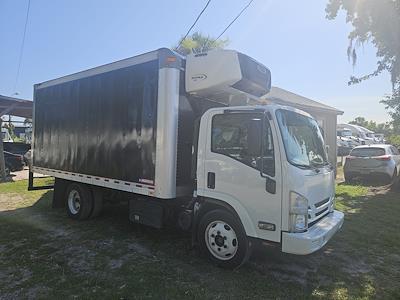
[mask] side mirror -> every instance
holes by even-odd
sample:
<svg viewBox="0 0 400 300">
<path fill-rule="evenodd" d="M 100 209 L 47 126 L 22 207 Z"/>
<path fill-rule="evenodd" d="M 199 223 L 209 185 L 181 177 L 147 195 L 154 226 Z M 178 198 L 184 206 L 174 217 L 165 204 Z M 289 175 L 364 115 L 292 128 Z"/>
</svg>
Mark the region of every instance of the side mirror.
<svg viewBox="0 0 400 300">
<path fill-rule="evenodd" d="M 268 177 L 266 177 L 266 191 L 270 193 L 271 194 L 276 194 L 276 181 Z"/>
</svg>

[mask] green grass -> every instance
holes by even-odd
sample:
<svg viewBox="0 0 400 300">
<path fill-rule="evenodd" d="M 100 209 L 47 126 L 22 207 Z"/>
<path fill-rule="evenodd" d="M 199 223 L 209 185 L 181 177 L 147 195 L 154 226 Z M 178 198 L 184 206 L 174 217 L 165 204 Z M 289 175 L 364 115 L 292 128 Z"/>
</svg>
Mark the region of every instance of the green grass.
<svg viewBox="0 0 400 300">
<path fill-rule="evenodd" d="M 108 206 L 103 215 L 93 221 L 77 222 L 68 219 L 63 209 L 51 209 L 52 191 L 26 191 L 26 181 L 0 184 L 0 299 L 19 298 L 83 298 L 130 299 L 134 298 L 163 299 L 193 298 L 198 299 L 240 299 L 244 298 L 269 299 L 372 299 L 400 299 L 400 230 L 399 225 L 400 198 L 398 193 L 360 186 L 337 185 L 337 208 L 345 213 L 345 222 L 342 229 L 327 245 L 323 250 L 308 256 L 298 256 L 283 254 L 277 249 L 266 247 L 257 248 L 250 262 L 239 270 L 227 271 L 215 267 L 197 255 L 197 251 L 190 246 L 190 236 L 178 232 L 172 229 L 158 230 L 132 224 L 128 221 L 127 210 L 124 205 Z M 40 183 L 47 184 L 46 179 L 41 179 Z"/>
</svg>

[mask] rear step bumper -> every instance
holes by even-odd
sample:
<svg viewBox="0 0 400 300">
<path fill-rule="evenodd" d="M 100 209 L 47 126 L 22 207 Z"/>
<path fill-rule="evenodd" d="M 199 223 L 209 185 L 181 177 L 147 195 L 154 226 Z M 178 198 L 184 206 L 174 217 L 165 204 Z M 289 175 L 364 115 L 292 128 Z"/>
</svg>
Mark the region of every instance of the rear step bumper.
<svg viewBox="0 0 400 300">
<path fill-rule="evenodd" d="M 302 233 L 294 233 L 282 232 L 282 251 L 288 253 L 300 255 L 304 255 L 312 253 L 322 248 L 338 230 L 342 227 L 344 219 L 344 214 L 341 212 L 335 210 L 335 211 L 329 214 L 320 221 L 307 230 L 309 231 Z"/>
</svg>

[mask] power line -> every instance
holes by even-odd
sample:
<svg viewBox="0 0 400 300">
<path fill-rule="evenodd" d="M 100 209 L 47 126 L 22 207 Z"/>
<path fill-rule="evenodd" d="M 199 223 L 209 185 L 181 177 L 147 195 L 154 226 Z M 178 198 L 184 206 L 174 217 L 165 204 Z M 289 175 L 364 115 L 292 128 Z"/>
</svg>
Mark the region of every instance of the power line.
<svg viewBox="0 0 400 300">
<path fill-rule="evenodd" d="M 13 91 L 15 92 L 17 85 L 20 73 L 21 66 L 23 53 L 25 42 L 25 38 L 27 29 L 27 25 L 29 16 L 30 6 L 30 0 L 28 0 L 28 4 L 25 21 L 23 36 L 21 45 L 19 57 L 18 61 L 18 65 L 16 77 L 14 86 Z"/>
<path fill-rule="evenodd" d="M 181 40 L 178 45 L 177 48 L 179 48 L 182 43 L 186 38 L 197 22 L 208 6 L 210 4 L 211 0 L 208 0 L 206 4 L 195 20 L 194 22 L 189 29 L 185 35 Z"/>
<path fill-rule="evenodd" d="M 249 2 L 239 13 L 229 24 L 215 40 L 216 42 L 229 28 L 241 15 L 252 3 L 255 0 L 250 0 Z"/>
</svg>

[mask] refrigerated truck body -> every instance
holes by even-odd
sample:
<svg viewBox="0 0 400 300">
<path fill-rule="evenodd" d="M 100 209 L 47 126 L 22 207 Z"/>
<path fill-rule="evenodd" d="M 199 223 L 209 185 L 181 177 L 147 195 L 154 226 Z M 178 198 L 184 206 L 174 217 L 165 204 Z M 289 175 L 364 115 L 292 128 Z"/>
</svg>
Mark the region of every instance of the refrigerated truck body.
<svg viewBox="0 0 400 300">
<path fill-rule="evenodd" d="M 165 48 L 35 85 L 34 90 L 33 149 L 33 172 L 50 175 L 56 178 L 53 205 L 66 206 L 69 216 L 75 219 L 86 219 L 99 214 L 105 199 L 120 197 L 129 201 L 129 217 L 131 221 L 159 228 L 176 221 L 182 229 L 191 230 L 194 243 L 216 263 L 225 267 L 237 267 L 248 259 L 253 241 L 268 241 L 280 246 L 283 252 L 298 254 L 308 254 L 320 249 L 343 224 L 343 214 L 334 209 L 334 172 L 327 159 L 323 139 L 316 121 L 305 112 L 289 107 L 274 105 L 248 106 L 248 102 L 258 100 L 270 90 L 270 71 L 264 66 L 248 56 L 232 50 L 217 50 L 185 57 Z"/>
</svg>

